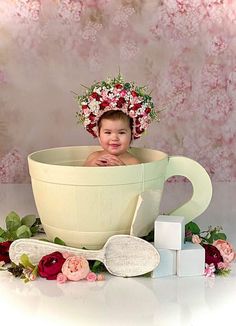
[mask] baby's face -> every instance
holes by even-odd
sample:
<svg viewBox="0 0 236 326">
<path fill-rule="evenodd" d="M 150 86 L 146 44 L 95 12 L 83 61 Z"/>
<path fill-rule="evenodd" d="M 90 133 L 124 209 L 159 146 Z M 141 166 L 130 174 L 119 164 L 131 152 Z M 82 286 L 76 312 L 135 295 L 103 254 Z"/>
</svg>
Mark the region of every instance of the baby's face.
<svg viewBox="0 0 236 326">
<path fill-rule="evenodd" d="M 110 154 L 116 155 L 120 155 L 124 153 L 128 150 L 131 140 L 131 130 L 129 124 L 127 120 L 113 120 L 103 119 L 101 122 L 101 126 L 99 136 L 99 140 L 102 147 L 102 148 Z"/>
</svg>

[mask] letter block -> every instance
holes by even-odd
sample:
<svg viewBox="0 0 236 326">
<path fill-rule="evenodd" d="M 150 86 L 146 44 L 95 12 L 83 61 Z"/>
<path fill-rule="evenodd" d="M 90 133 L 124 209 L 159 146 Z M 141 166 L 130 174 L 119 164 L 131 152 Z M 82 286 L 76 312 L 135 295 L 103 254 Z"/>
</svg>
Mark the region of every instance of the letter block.
<svg viewBox="0 0 236 326">
<path fill-rule="evenodd" d="M 154 228 L 154 244 L 157 249 L 163 249 L 180 250 L 183 248 L 185 231 L 185 221 L 184 217 L 180 216 L 160 215 L 159 215 L 155 221 Z"/>
<path fill-rule="evenodd" d="M 177 275 L 180 276 L 199 276 L 204 274 L 205 266 L 205 249 L 199 244 L 195 244 L 188 242 L 186 242 L 182 250 L 178 250 L 177 253 Z"/>
<path fill-rule="evenodd" d="M 177 251 L 176 250 L 164 249 L 158 249 L 158 251 L 160 255 L 160 262 L 158 266 L 154 269 L 151 275 L 152 278 L 165 277 L 163 276 L 175 275 L 176 273 L 176 266 L 177 262 L 176 259 L 176 255 Z"/>
</svg>

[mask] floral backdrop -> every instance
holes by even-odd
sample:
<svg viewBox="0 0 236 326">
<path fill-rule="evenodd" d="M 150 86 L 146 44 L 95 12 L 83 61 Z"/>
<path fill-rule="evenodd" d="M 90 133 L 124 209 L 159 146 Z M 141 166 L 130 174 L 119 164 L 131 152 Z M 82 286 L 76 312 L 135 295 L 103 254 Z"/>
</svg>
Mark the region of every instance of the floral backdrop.
<svg viewBox="0 0 236 326">
<path fill-rule="evenodd" d="M 72 145 L 85 145 L 98 143 L 77 124 L 75 117 L 76 105 L 73 92 L 80 93 L 84 90 L 81 84 L 90 85 L 93 81 L 116 75 L 119 69 L 127 81 L 133 81 L 148 86 L 151 90 L 156 107 L 162 110 L 159 123 L 153 123 L 146 135 L 132 145 L 163 150 L 170 154 L 184 155 L 194 159 L 203 165 L 214 181 L 236 181 L 236 17 L 236 0 L 26 0 L 0 0 L 0 183 L 20 183 L 29 182 L 27 166 L 27 155 L 33 151 L 45 148 Z"/>
</svg>

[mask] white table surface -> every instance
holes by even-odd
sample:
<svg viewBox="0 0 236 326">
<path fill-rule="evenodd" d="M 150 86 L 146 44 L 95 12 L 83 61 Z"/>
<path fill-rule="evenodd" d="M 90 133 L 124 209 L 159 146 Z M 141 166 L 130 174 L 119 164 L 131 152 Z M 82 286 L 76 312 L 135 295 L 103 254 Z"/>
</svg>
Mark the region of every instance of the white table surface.
<svg viewBox="0 0 236 326">
<path fill-rule="evenodd" d="M 203 276 L 195 277 L 182 277 L 173 276 L 155 279 L 143 277 L 129 278 L 120 278 L 106 274 L 106 281 L 91 283 L 86 281 L 74 282 L 69 282 L 60 285 L 55 281 L 49 281 L 39 278 L 35 281 L 25 284 L 20 280 L 15 278 L 6 272 L 0 272 L 0 302 L 1 316 L 5 318 L 5 324 L 10 325 L 63 325 L 67 326 L 76 325 L 104 325 L 136 325 L 179 326 L 192 325 L 234 325 L 229 321 L 235 319 L 236 297 L 236 265 L 234 264 L 232 273 L 227 277 L 207 278 Z M 2 225 L 6 214 L 11 210 L 15 210 L 20 214 L 34 213 L 35 208 L 32 194 L 27 185 L 0 186 L 0 210 L 1 218 L 0 225 Z"/>
<path fill-rule="evenodd" d="M 229 277 L 218 277 L 214 279 L 202 277 L 179 277 L 175 276 L 156 279 L 142 277 L 132 278 L 122 278 L 106 275 L 106 281 L 90 283 L 86 281 L 74 282 L 69 282 L 60 285 L 55 281 L 49 281 L 39 278 L 35 281 L 26 284 L 5 272 L 0 273 L 0 301 L 1 311 L 12 320 L 9 325 L 72 325 L 159 325 L 163 326 L 208 325 L 232 325 L 229 321 L 235 319 L 236 291 L 236 275 L 235 270 Z"/>
</svg>

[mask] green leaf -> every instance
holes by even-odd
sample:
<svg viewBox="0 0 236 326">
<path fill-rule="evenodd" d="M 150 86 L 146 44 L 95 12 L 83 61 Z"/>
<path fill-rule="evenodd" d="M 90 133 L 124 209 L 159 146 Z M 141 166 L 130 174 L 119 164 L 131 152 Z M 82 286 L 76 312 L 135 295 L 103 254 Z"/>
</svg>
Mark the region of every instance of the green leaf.
<svg viewBox="0 0 236 326">
<path fill-rule="evenodd" d="M 124 85 L 124 89 L 127 90 L 129 90 L 131 87 L 130 83 L 125 83 Z"/>
<path fill-rule="evenodd" d="M 31 228 L 30 226 L 30 230 L 33 236 L 34 235 L 38 232 L 39 227 L 37 226 L 32 226 Z"/>
<path fill-rule="evenodd" d="M 222 269 L 217 269 L 215 273 L 216 274 L 220 276 L 224 276 L 225 277 L 229 275 L 231 271 L 230 269 L 224 269 L 220 270 Z"/>
<path fill-rule="evenodd" d="M 20 226 L 16 231 L 16 235 L 18 239 L 23 238 L 30 238 L 32 234 L 28 226 L 24 225 Z"/>
<path fill-rule="evenodd" d="M 51 241 L 45 238 L 41 238 L 37 240 L 48 242 L 52 242 Z"/>
<path fill-rule="evenodd" d="M 36 221 L 36 216 L 34 215 L 27 215 L 25 216 L 21 219 L 21 223 L 24 225 L 28 226 L 29 228 L 33 226 Z"/>
<path fill-rule="evenodd" d="M 209 244 L 212 244 L 214 240 L 215 233 L 213 232 L 212 232 L 209 238 L 206 239 Z"/>
<path fill-rule="evenodd" d="M 93 261 L 89 261 L 91 271 L 95 273 L 98 273 L 107 271 L 104 264 L 101 262 L 97 260 Z"/>
<path fill-rule="evenodd" d="M 6 239 L 11 241 L 12 240 L 16 240 L 17 238 L 16 231 L 7 231 L 6 234 Z"/>
<path fill-rule="evenodd" d="M 22 254 L 20 258 L 20 262 L 23 266 L 25 268 L 30 268 L 34 269 L 35 267 L 31 262 L 29 259 L 28 255 L 24 254 Z"/>
<path fill-rule="evenodd" d="M 66 246 L 65 242 L 61 239 L 57 237 L 54 238 L 54 243 L 57 244 Z"/>
<path fill-rule="evenodd" d="M 0 237 L 4 235 L 5 234 L 5 230 L 0 227 Z"/>
<path fill-rule="evenodd" d="M 0 238 L 0 243 L 3 242 L 7 241 L 6 240 L 5 238 L 1 237 Z"/>
<path fill-rule="evenodd" d="M 44 232 L 40 218 L 36 218 L 35 222 L 34 223 L 31 227 L 30 229 L 32 234 L 34 235 L 38 233 L 44 233 Z"/>
<path fill-rule="evenodd" d="M 38 266 L 36 265 L 33 270 L 32 273 L 35 277 L 36 276 L 38 275 Z"/>
<path fill-rule="evenodd" d="M 226 240 L 227 237 L 226 236 L 224 233 L 218 233 L 214 234 L 214 235 L 213 239 L 214 237 L 214 241 L 219 239 L 224 240 Z"/>
<path fill-rule="evenodd" d="M 190 221 L 192 222 L 187 223 L 185 226 L 185 230 L 186 232 L 189 231 L 193 234 L 200 234 L 200 229 L 198 225 L 194 222 Z"/>
<path fill-rule="evenodd" d="M 12 231 L 14 231 L 18 229 L 21 225 L 21 221 L 19 215 L 13 211 L 9 213 L 6 218 L 6 226 L 7 230 Z"/>
</svg>

